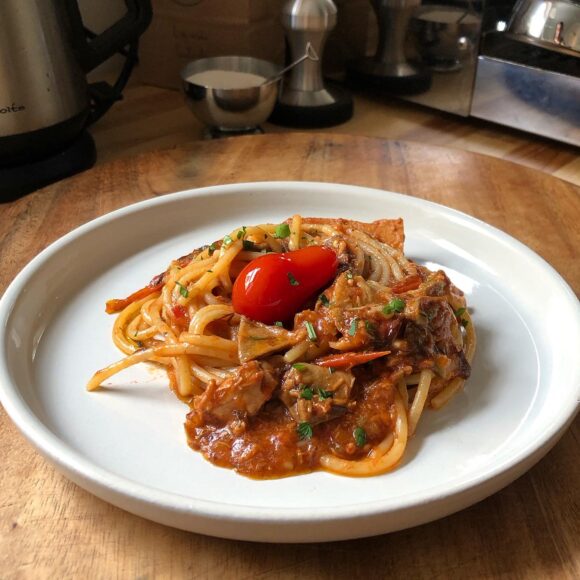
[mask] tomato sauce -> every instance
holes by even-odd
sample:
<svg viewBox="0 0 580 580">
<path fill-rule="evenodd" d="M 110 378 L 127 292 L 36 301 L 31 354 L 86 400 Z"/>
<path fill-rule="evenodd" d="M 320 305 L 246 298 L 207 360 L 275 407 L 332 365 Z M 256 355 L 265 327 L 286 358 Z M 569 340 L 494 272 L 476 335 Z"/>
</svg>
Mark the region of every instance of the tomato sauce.
<svg viewBox="0 0 580 580">
<path fill-rule="evenodd" d="M 265 404 L 256 416 L 223 424 L 200 422 L 199 415 L 190 412 L 185 425 L 189 444 L 193 449 L 201 452 L 212 464 L 233 469 L 246 476 L 262 479 L 295 475 L 320 469 L 320 459 L 323 455 L 332 454 L 345 459 L 355 460 L 363 458 L 394 429 L 394 386 L 387 382 L 375 382 L 366 386 L 364 382 L 357 386 L 354 396 L 355 404 L 341 417 L 312 426 L 312 436 L 301 438 L 297 425 L 282 402 L 275 398 Z M 364 439 L 359 435 L 364 432 Z"/>
</svg>

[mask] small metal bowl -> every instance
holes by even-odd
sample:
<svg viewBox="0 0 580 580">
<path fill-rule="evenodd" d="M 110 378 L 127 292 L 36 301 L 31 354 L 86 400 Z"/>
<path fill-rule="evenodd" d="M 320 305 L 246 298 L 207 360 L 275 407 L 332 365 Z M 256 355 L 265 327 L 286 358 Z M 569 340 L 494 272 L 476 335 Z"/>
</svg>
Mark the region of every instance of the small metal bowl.
<svg viewBox="0 0 580 580">
<path fill-rule="evenodd" d="M 280 68 L 273 63 L 252 57 L 234 56 L 222 56 L 200 59 L 188 63 L 181 72 L 182 83 L 188 105 L 196 116 L 209 127 L 224 132 L 238 132 L 251 131 L 267 120 L 274 108 L 282 79 L 276 77 Z M 231 74 L 229 79 L 227 73 L 249 73 L 258 77 L 254 86 L 246 83 L 238 89 L 235 82 L 240 75 Z M 215 71 L 214 79 L 206 74 Z M 264 83 L 269 77 L 275 80 Z"/>
</svg>

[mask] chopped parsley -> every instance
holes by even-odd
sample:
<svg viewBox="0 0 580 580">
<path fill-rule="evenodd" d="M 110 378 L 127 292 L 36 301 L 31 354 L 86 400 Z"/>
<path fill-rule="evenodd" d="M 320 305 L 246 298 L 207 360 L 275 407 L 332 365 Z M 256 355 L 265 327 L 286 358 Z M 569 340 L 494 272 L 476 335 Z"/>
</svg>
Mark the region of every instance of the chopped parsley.
<svg viewBox="0 0 580 580">
<path fill-rule="evenodd" d="M 304 323 L 307 330 L 308 338 L 312 341 L 316 341 L 317 339 L 317 335 L 315 330 L 311 322 L 307 321 Z"/>
<path fill-rule="evenodd" d="M 291 366 L 295 369 L 299 371 L 302 371 L 306 369 L 306 364 L 302 363 L 295 363 Z"/>
<path fill-rule="evenodd" d="M 276 321 L 275 324 L 275 326 L 279 327 L 283 327 L 283 323 L 280 321 Z"/>
<path fill-rule="evenodd" d="M 188 298 L 189 294 L 189 292 L 187 288 L 179 282 L 176 282 L 176 284 L 179 288 L 179 292 L 184 298 Z"/>
<path fill-rule="evenodd" d="M 466 308 L 462 308 L 464 307 L 457 309 L 454 313 L 456 317 L 461 318 L 464 313 L 466 312 Z"/>
<path fill-rule="evenodd" d="M 324 390 L 324 389 L 319 387 L 318 389 L 317 387 L 317 393 L 320 399 L 324 399 L 331 398 L 332 396 L 332 392 Z"/>
<path fill-rule="evenodd" d="M 346 277 L 348 280 L 352 280 L 353 279 L 353 275 L 351 271 L 350 270 L 346 272 Z"/>
<path fill-rule="evenodd" d="M 469 321 L 465 319 L 461 319 L 460 322 L 461 325 L 465 328 L 469 325 Z"/>
<path fill-rule="evenodd" d="M 367 438 L 366 431 L 361 427 L 357 427 L 353 432 L 353 434 L 357 447 L 362 447 L 366 444 Z"/>
<path fill-rule="evenodd" d="M 226 235 L 223 239 L 223 244 L 226 246 L 231 245 L 233 241 L 231 237 L 232 236 Z"/>
<path fill-rule="evenodd" d="M 319 296 L 319 298 L 320 302 L 324 305 L 322 306 L 328 307 L 330 304 L 330 302 L 326 295 L 324 293 Z"/>
<path fill-rule="evenodd" d="M 351 323 L 348 333 L 350 336 L 354 336 L 355 335 L 357 330 L 359 318 L 354 318 Z"/>
<path fill-rule="evenodd" d="M 302 422 L 298 424 L 296 431 L 299 437 L 299 438 L 303 440 L 311 438 L 313 434 L 313 430 L 311 424 L 307 422 Z"/>
<path fill-rule="evenodd" d="M 393 298 L 382 310 L 383 314 L 388 315 L 396 312 L 399 313 L 403 311 L 405 307 L 405 301 L 400 298 Z"/>
<path fill-rule="evenodd" d="M 288 278 L 290 283 L 292 286 L 296 286 L 300 285 L 300 282 L 297 280 L 296 279 L 291 272 L 288 272 L 287 275 Z"/>
<path fill-rule="evenodd" d="M 376 325 L 370 321 L 366 320 L 365 321 L 365 328 L 368 334 L 372 336 L 374 336 L 374 335 L 376 331 Z"/>
<path fill-rule="evenodd" d="M 212 256 L 213 254 L 217 249 L 217 247 L 215 243 L 211 243 L 208 248 L 209 252 L 209 256 Z"/>
<path fill-rule="evenodd" d="M 285 223 L 276 226 L 275 231 L 275 237 L 278 238 L 283 239 L 289 237 L 291 233 L 289 225 Z"/>
<path fill-rule="evenodd" d="M 237 232 L 237 239 L 241 239 L 245 236 L 246 230 L 246 226 L 243 226 L 242 229 Z"/>
<path fill-rule="evenodd" d="M 300 398 L 302 398 L 307 400 L 311 400 L 313 398 L 314 394 L 314 393 L 311 387 L 307 386 L 303 387 L 300 394 Z"/>
</svg>

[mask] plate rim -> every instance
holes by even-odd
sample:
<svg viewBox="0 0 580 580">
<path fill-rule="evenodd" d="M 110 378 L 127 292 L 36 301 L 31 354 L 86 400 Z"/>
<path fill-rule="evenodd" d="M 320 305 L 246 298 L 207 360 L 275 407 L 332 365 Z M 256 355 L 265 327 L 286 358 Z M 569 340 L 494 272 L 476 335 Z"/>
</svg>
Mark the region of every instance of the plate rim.
<svg viewBox="0 0 580 580">
<path fill-rule="evenodd" d="M 172 511 L 217 520 L 228 520 L 262 525 L 271 523 L 300 524 L 313 522 L 313 511 L 308 508 L 258 507 L 239 504 L 224 504 L 218 501 L 188 497 L 178 493 L 161 490 L 116 474 L 94 464 L 72 448 L 48 428 L 19 395 L 18 385 L 12 384 L 5 359 L 5 340 L 0 355 L 0 400 L 12 421 L 31 444 L 49 461 L 86 489 L 99 495 L 89 483 L 137 501 Z M 133 213 L 182 199 L 233 193 L 244 196 L 250 188 L 259 189 L 275 188 L 282 189 L 305 188 L 326 189 L 330 187 L 345 193 L 355 190 L 368 194 L 401 197 L 407 205 L 427 207 L 463 223 L 467 223 L 481 233 L 489 235 L 522 253 L 546 270 L 569 299 L 576 299 L 575 294 L 563 277 L 542 257 L 517 239 L 496 227 L 466 213 L 426 199 L 382 189 L 343 183 L 303 181 L 258 181 L 215 185 L 189 189 L 137 202 L 117 209 L 81 225 L 54 241 L 37 255 L 17 274 L 0 299 L 0 338 L 4 338 L 4 333 L 13 307 L 21 289 L 43 263 L 71 242 L 93 230 Z M 330 522 L 375 515 L 401 512 L 417 506 L 441 501 L 470 492 L 498 478 L 508 479 L 499 488 L 484 493 L 470 504 L 480 500 L 513 481 L 524 464 L 537 461 L 553 446 L 573 420 L 578 410 L 578 405 L 560 414 L 550 430 L 538 435 L 516 453 L 512 453 L 493 468 L 478 474 L 442 493 L 434 495 L 433 491 L 420 501 L 415 496 L 400 498 L 396 508 L 385 504 L 385 499 L 361 503 L 355 502 L 332 507 L 319 507 L 316 512 L 316 523 Z M 576 316 L 580 321 L 580 305 Z"/>
</svg>

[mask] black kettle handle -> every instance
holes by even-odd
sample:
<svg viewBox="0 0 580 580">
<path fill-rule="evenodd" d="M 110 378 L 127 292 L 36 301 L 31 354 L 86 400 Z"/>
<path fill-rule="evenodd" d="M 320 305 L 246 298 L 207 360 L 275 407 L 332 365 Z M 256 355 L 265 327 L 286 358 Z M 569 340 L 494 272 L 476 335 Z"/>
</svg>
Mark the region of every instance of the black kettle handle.
<svg viewBox="0 0 580 580">
<path fill-rule="evenodd" d="M 64 0 L 65 8 L 69 18 L 70 26 L 70 32 L 79 61 L 85 72 L 89 72 L 118 52 L 124 47 L 138 39 L 148 26 L 152 18 L 151 0 L 124 0 L 127 7 L 127 13 L 117 22 L 100 34 L 91 39 L 87 39 L 77 0 Z"/>
</svg>

